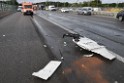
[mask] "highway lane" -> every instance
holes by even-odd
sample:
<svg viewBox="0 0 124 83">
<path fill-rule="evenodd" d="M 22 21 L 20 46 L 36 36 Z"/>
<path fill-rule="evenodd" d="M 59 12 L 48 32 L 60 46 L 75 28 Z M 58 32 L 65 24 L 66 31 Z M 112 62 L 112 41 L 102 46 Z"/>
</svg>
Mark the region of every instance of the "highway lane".
<svg viewBox="0 0 124 83">
<path fill-rule="evenodd" d="M 36 28 L 33 23 L 30 16 L 24 16 L 20 13 L 16 13 L 1 19 L 0 20 L 0 83 L 63 83 L 65 82 L 63 78 L 62 80 L 61 72 L 62 72 L 61 68 L 54 74 L 52 78 L 51 78 L 47 81 L 42 80 L 32 76 L 32 73 L 37 71 L 41 69 L 52 59 L 57 59 L 53 57 L 51 57 L 52 55 L 51 51 L 47 48 L 47 49 L 43 47 L 44 43 L 42 37 L 38 34 Z"/>
<path fill-rule="evenodd" d="M 14 14 L 1 20 L 0 21 L 0 56 L 0 67 L 1 65 L 0 72 L 0 82 L 3 83 L 34 83 L 87 83 L 123 83 L 124 81 L 123 76 L 124 78 L 124 64 L 116 59 L 113 61 L 109 61 L 98 55 L 94 54 L 94 56 L 90 58 L 87 58 L 83 55 L 90 54 L 92 53 L 77 47 L 73 42 L 72 44 L 71 38 L 67 38 L 63 39 L 62 36 L 64 33 L 68 33 L 69 32 L 56 25 L 38 16 L 34 16 L 32 19 L 30 16 L 24 16 L 20 13 L 16 13 Z M 42 68 L 47 64 L 49 60 L 54 59 L 61 60 L 61 57 L 60 50 L 62 54 L 64 58 L 64 59 L 61 66 L 49 80 L 45 81 L 31 76 L 32 72 L 37 71 Z M 87 30 L 88 31 L 77 28 L 81 26 L 74 25 L 77 27 L 75 30 L 82 30 L 82 35 L 84 35 L 93 39 L 98 40 L 103 44 L 110 44 L 108 47 L 114 44 L 119 47 L 119 44 L 115 42 L 104 37 L 102 37 Z M 71 30 L 74 31 L 74 30 L 70 28 L 67 20 L 64 26 L 65 26 Z M 119 54 L 123 53 L 123 51 L 117 51 Z M 53 12 L 57 17 L 58 13 Z M 46 49 L 43 45 L 47 45 Z M 121 45 L 120 49 L 122 49 L 123 45 Z M 46 12 L 45 11 L 46 15 L 50 13 Z M 64 43 L 65 41 L 67 44 L 66 46 Z M 112 22 L 112 19 L 108 21 Z M 35 24 L 35 26 L 33 22 L 37 23 Z M 60 14 L 61 15 L 66 15 L 64 14 Z"/>
<path fill-rule="evenodd" d="M 53 12 L 39 11 L 38 14 L 40 16 L 51 21 L 55 22 L 60 25 L 65 27 L 82 35 L 90 38 L 104 45 L 111 50 L 122 56 L 124 56 L 123 53 L 124 45 L 123 40 L 124 42 L 124 30 L 123 25 L 124 25 L 123 21 L 122 23 L 115 19 L 110 18 L 106 18 L 94 16 L 86 16 L 71 14 L 66 13 L 68 14 L 66 14 Z"/>
<path fill-rule="evenodd" d="M 34 21 L 38 27 L 38 30 L 40 34 L 44 37 L 44 40 L 49 47 L 52 51 L 57 59 L 60 59 L 61 57 L 59 50 L 61 50 L 62 54 L 64 58 L 62 65 L 63 71 L 63 73 L 67 79 L 69 83 L 112 83 L 122 83 L 124 82 L 123 78 L 124 74 L 123 73 L 124 67 L 124 63 L 123 63 L 117 59 L 116 59 L 113 61 L 109 61 L 98 55 L 94 54 L 94 57 L 87 58 L 83 56 L 87 54 L 91 54 L 91 53 L 76 46 L 71 40 L 71 38 L 62 39 L 62 35 L 65 33 L 68 33 L 68 31 L 64 29 L 62 29 L 63 27 L 75 32 L 77 32 L 98 42 L 101 44 L 103 44 L 113 51 L 114 52 L 120 54 L 122 57 L 123 55 L 123 50 L 124 46 L 123 45 L 105 37 L 96 33 L 98 32 L 97 28 L 95 28 L 96 32 L 95 34 L 87 29 L 85 29 L 86 27 L 82 25 L 80 20 L 83 19 L 84 20 L 89 18 L 85 16 L 84 17 L 78 16 L 73 19 L 75 15 L 71 14 L 64 14 L 53 12 L 41 12 L 41 11 L 37 13 L 40 16 L 34 16 L 33 21 L 34 19 Z M 107 27 L 110 29 L 104 28 L 111 32 L 111 28 L 116 32 L 116 28 L 118 32 L 120 29 L 120 32 L 119 33 L 123 35 L 123 26 L 120 28 L 119 28 Z M 100 17 L 97 18 L 91 17 L 91 19 L 96 19 L 101 21 L 105 21 L 105 19 L 100 19 Z M 105 23 L 111 22 L 112 23 L 117 21 L 116 20 L 112 21 L 112 19 L 106 21 L 109 21 Z M 92 23 L 85 22 L 88 24 L 87 26 L 91 24 Z M 67 45 L 64 45 L 64 42 L 67 42 Z M 94 24 L 95 26 L 91 26 L 93 27 L 97 26 L 98 25 Z M 124 37 L 119 38 L 123 40 L 123 38 Z M 123 24 L 120 23 L 120 25 L 123 25 Z M 75 22 L 72 21 L 75 20 Z M 76 19 L 81 19 L 79 20 Z"/>
</svg>

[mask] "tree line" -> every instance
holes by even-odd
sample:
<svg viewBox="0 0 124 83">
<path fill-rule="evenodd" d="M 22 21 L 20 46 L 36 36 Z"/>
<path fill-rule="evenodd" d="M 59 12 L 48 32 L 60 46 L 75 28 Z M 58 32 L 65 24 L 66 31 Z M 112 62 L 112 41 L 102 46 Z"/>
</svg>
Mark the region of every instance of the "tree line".
<svg viewBox="0 0 124 83">
<path fill-rule="evenodd" d="M 0 3 L 2 3 L 12 5 L 18 5 L 18 4 L 17 0 L 1 0 Z"/>
<path fill-rule="evenodd" d="M 36 4 L 42 4 L 46 6 L 51 5 L 55 5 L 57 7 L 83 7 L 87 6 L 96 7 L 124 7 L 124 2 L 122 3 L 110 3 L 106 4 L 108 3 L 104 4 L 103 4 L 101 0 L 94 0 L 90 1 L 86 1 L 77 3 L 78 2 L 74 3 L 62 2 L 57 1 L 59 2 L 50 1 L 42 2 Z M 7 0 L 9 1 L 5 0 L 6 1 L 2 0 L 4 1 L 0 1 L 2 3 L 4 3 L 12 5 L 18 5 L 18 4 L 17 0 Z"/>
<path fill-rule="evenodd" d="M 56 2 L 50 1 L 38 3 L 38 4 L 42 4 L 46 6 L 51 5 L 55 5 L 57 7 L 83 7 L 87 6 L 96 7 L 124 7 L 124 2 L 122 3 L 113 3 L 103 4 L 101 0 L 95 0 L 91 1 L 87 1 L 76 3 L 78 2 L 74 3 L 62 2 Z"/>
</svg>

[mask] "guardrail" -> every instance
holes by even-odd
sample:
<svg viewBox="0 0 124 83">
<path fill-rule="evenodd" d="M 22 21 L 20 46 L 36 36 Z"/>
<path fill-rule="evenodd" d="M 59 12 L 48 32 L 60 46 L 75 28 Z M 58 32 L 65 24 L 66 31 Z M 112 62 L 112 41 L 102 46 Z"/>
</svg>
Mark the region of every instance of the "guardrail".
<svg viewBox="0 0 124 83">
<path fill-rule="evenodd" d="M 16 6 L 7 4 L 7 3 L 0 1 L 0 18 L 10 14 L 13 12 L 15 12 L 16 8 Z"/>
</svg>

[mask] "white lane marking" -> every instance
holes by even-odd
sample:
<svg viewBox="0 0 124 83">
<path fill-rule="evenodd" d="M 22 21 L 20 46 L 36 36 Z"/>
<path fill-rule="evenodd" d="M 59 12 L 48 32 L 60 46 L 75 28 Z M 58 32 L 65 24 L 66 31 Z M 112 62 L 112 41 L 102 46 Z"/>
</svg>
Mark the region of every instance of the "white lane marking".
<svg viewBox="0 0 124 83">
<path fill-rule="evenodd" d="M 59 23 L 54 20 L 49 20 L 45 17 L 41 17 L 40 15 L 37 15 L 44 19 L 54 24 L 67 31 L 71 33 L 77 33 L 73 31 L 69 29 L 68 29 L 64 26 L 59 24 Z"/>
<path fill-rule="evenodd" d="M 69 29 L 68 29 L 62 25 L 61 25 L 57 22 L 54 20 L 49 20 L 46 18 L 39 15 L 37 15 L 44 19 L 54 24 L 67 31 L 71 33 L 75 33 L 75 32 Z M 120 56 L 121 55 L 116 55 L 117 60 L 118 60 L 123 63 L 124 63 L 124 57 Z M 39 23 L 35 20 L 35 17 L 34 20 L 37 26 L 40 27 L 41 27 Z M 111 52 L 113 53 L 112 50 Z"/>
</svg>

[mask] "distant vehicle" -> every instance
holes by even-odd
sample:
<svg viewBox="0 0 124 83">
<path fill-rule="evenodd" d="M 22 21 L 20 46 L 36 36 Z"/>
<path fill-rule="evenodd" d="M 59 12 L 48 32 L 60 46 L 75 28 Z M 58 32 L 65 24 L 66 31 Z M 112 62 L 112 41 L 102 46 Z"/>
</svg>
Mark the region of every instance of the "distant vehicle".
<svg viewBox="0 0 124 83">
<path fill-rule="evenodd" d="M 22 11 L 22 6 L 18 6 L 17 11 L 20 12 Z"/>
<path fill-rule="evenodd" d="M 31 15 L 32 17 L 33 13 L 33 4 L 30 2 L 23 2 L 22 5 L 22 13 L 25 15 Z"/>
<path fill-rule="evenodd" d="M 66 8 L 62 8 L 61 11 L 61 12 L 66 13 L 70 12 L 68 11 L 70 10 Z"/>
<path fill-rule="evenodd" d="M 56 11 L 58 9 L 53 5 L 49 5 L 48 8 L 48 10 L 52 11 Z"/>
<path fill-rule="evenodd" d="M 84 7 L 82 8 L 91 12 L 93 12 L 93 8 L 91 7 Z"/>
<path fill-rule="evenodd" d="M 117 14 L 116 18 L 120 20 L 120 21 L 124 21 L 124 10 L 123 10 L 118 13 Z"/>
<path fill-rule="evenodd" d="M 81 8 L 77 10 L 77 14 L 82 15 L 91 15 L 93 13 L 86 8 Z"/>
<path fill-rule="evenodd" d="M 42 10 L 45 10 L 45 5 L 41 4 L 39 8 Z"/>
<path fill-rule="evenodd" d="M 73 8 L 68 8 L 69 11 L 72 12 L 74 11 Z"/>
<path fill-rule="evenodd" d="M 95 7 L 93 8 L 93 12 L 98 12 L 102 10 L 101 8 Z"/>
</svg>

